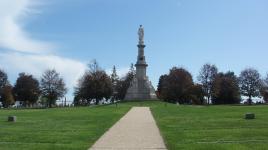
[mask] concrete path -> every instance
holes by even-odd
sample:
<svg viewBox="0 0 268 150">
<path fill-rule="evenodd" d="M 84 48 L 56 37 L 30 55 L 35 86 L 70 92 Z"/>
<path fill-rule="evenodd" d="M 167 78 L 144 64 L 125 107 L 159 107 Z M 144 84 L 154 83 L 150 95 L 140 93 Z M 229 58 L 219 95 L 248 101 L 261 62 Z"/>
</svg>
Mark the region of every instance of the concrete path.
<svg viewBox="0 0 268 150">
<path fill-rule="evenodd" d="M 149 108 L 150 107 L 134 107 L 123 117 L 112 127 L 89 149 L 91 150 L 166 150 L 166 148 L 157 126 Z"/>
</svg>

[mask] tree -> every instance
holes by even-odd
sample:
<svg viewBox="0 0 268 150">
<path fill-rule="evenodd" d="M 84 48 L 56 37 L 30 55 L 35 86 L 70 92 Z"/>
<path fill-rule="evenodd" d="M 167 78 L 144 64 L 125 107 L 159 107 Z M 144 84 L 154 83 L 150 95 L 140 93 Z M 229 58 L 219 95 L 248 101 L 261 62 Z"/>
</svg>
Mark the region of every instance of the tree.
<svg viewBox="0 0 268 150">
<path fill-rule="evenodd" d="M 241 72 L 239 77 L 240 87 L 241 94 L 248 97 L 248 104 L 252 104 L 252 97 L 256 97 L 260 96 L 260 92 L 261 84 L 260 75 L 256 69 L 252 68 L 247 68 Z"/>
<path fill-rule="evenodd" d="M 63 78 L 60 77 L 59 73 L 55 72 L 57 71 L 53 69 L 51 70 L 46 70 L 42 76 L 41 81 L 41 92 L 43 97 L 47 98 L 49 108 L 50 106 L 51 108 L 53 104 L 54 105 L 58 99 L 63 97 L 66 93 L 67 92 L 67 88 L 65 86 L 65 82 L 64 84 Z"/>
<path fill-rule="evenodd" d="M 210 102 L 211 96 L 212 95 L 211 92 L 213 80 L 214 80 L 217 74 L 218 70 L 216 66 L 214 65 L 208 64 L 204 64 L 200 71 L 198 78 L 198 79 L 202 84 L 203 88 L 205 92 L 205 96 L 207 97 L 207 104 L 211 103 Z"/>
<path fill-rule="evenodd" d="M 88 64 L 89 70 L 87 70 L 91 73 L 94 73 L 100 70 L 101 70 L 101 69 L 97 61 L 96 60 L 95 58 L 91 63 Z"/>
<path fill-rule="evenodd" d="M 191 90 L 191 99 L 193 104 L 197 104 L 201 105 L 199 104 L 204 104 L 204 99 L 205 93 L 203 89 L 201 84 L 196 84 L 192 86 L 190 92 Z"/>
<path fill-rule="evenodd" d="M 267 103 L 268 103 L 268 88 L 266 87 L 262 87 L 260 91 L 261 96 L 262 96 L 264 101 Z"/>
<path fill-rule="evenodd" d="M 126 94 L 128 89 L 130 86 L 133 79 L 135 75 L 135 71 L 134 66 L 135 65 L 131 64 L 130 68 L 127 74 L 122 78 L 118 81 L 116 88 L 117 93 L 116 95 L 116 99 L 119 100 L 124 100 Z"/>
<path fill-rule="evenodd" d="M 262 84 L 262 86 L 260 92 L 262 96 L 264 101 L 267 103 L 268 103 L 268 73 L 266 77 L 263 81 Z"/>
<path fill-rule="evenodd" d="M 89 105 L 92 99 L 91 98 L 87 99 L 85 97 L 86 95 L 84 94 L 89 94 L 87 93 L 86 93 L 85 89 L 82 89 L 81 84 L 82 80 L 81 82 L 82 79 L 80 79 L 79 82 L 79 86 L 77 87 L 75 87 L 74 94 L 74 100 L 73 102 L 75 106 L 84 106 Z M 84 95 L 82 95 L 82 91 L 83 93 Z"/>
<path fill-rule="evenodd" d="M 0 68 L 0 89 L 1 89 L 9 83 L 8 80 L 7 74 L 2 70 Z"/>
<path fill-rule="evenodd" d="M 4 87 L 6 86 L 10 83 L 8 81 L 8 76 L 7 75 L 4 71 L 0 69 L 0 102 L 2 102 L 3 104 L 4 99 L 3 101 Z"/>
<path fill-rule="evenodd" d="M 111 76 L 112 89 L 113 93 L 112 96 L 113 94 L 112 101 L 113 103 L 116 98 L 116 94 L 118 93 L 116 87 L 118 83 L 119 79 L 118 75 L 117 74 L 116 68 L 114 65 L 113 68 Z"/>
<path fill-rule="evenodd" d="M 165 95 L 168 94 L 164 92 L 168 91 L 166 89 L 168 85 L 167 84 L 167 79 L 168 75 L 164 74 L 166 75 L 161 75 L 159 79 L 157 90 L 157 95 L 159 99 L 162 99 L 167 96 Z"/>
<path fill-rule="evenodd" d="M 225 73 L 219 73 L 215 78 L 212 85 L 212 103 L 215 104 L 236 104 L 240 103 L 241 99 L 238 79 L 235 75 L 234 72 L 229 72 Z"/>
<path fill-rule="evenodd" d="M 170 71 L 168 75 L 166 77 L 164 76 L 162 77 L 162 81 L 159 81 L 163 83 L 162 86 L 159 87 L 160 91 L 160 97 L 164 99 L 166 101 L 174 103 L 176 102 L 183 103 L 190 103 L 191 101 L 191 89 L 193 85 L 193 82 L 191 74 L 186 70 L 182 68 L 179 68 L 173 67 Z"/>
<path fill-rule="evenodd" d="M 31 75 L 28 75 L 24 73 L 20 73 L 19 76 L 16 81 L 13 91 L 14 91 L 15 99 L 18 101 L 22 101 L 24 104 L 25 105 L 33 104 L 36 103 L 40 95 L 40 89 L 38 80 Z"/>
<path fill-rule="evenodd" d="M 112 93 L 112 83 L 110 78 L 106 73 L 106 72 L 102 70 L 98 67 L 98 64 L 95 60 L 93 63 L 89 65 L 89 70 L 85 72 L 85 73 L 81 79 L 79 80 L 78 87 L 75 88 L 75 94 L 74 92 L 75 98 L 75 102 L 83 103 L 83 101 L 86 101 L 88 105 L 93 100 L 95 100 L 95 104 L 98 105 L 100 101 L 101 100 L 105 98 L 105 99 L 109 99 L 111 97 Z"/>
<path fill-rule="evenodd" d="M 111 81 L 113 85 L 116 85 L 116 83 L 119 79 L 118 75 L 117 74 L 116 68 L 114 65 L 113 68 L 111 76 Z"/>
<path fill-rule="evenodd" d="M 5 85 L 3 88 L 2 100 L 3 106 L 4 108 L 8 108 L 10 105 L 14 105 L 15 102 L 14 99 L 12 92 L 12 86 L 10 85 Z"/>
</svg>

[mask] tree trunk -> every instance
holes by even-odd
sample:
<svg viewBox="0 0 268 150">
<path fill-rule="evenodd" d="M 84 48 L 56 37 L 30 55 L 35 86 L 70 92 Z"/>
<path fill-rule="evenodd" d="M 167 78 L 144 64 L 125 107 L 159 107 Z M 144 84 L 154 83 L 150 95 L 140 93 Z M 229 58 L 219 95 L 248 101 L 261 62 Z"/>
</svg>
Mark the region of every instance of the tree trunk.
<svg viewBox="0 0 268 150">
<path fill-rule="evenodd" d="M 49 99 L 49 104 L 48 102 L 49 108 L 52 108 L 52 101 L 53 100 Z"/>
<path fill-rule="evenodd" d="M 249 96 L 248 103 L 250 106 L 252 104 L 252 100 L 251 96 Z"/>
<path fill-rule="evenodd" d="M 209 105 L 210 94 L 208 88 L 206 92 L 207 96 L 207 105 Z"/>
<path fill-rule="evenodd" d="M 209 94 L 205 97 L 207 97 L 207 103 L 205 104 L 209 105 L 210 104 L 209 100 L 210 102 L 210 98 Z"/>
<path fill-rule="evenodd" d="M 98 105 L 99 104 L 99 100 L 97 99 L 96 98 L 95 105 Z"/>
</svg>

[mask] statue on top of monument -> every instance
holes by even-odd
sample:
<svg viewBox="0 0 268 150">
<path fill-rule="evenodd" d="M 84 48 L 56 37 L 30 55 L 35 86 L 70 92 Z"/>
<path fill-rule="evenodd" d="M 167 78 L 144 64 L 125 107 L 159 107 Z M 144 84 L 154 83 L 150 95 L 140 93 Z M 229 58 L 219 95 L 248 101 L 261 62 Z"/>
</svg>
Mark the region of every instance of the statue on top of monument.
<svg viewBox="0 0 268 150">
<path fill-rule="evenodd" d="M 139 43 L 143 44 L 144 42 L 144 29 L 141 24 L 140 27 L 138 31 L 139 39 Z"/>
</svg>

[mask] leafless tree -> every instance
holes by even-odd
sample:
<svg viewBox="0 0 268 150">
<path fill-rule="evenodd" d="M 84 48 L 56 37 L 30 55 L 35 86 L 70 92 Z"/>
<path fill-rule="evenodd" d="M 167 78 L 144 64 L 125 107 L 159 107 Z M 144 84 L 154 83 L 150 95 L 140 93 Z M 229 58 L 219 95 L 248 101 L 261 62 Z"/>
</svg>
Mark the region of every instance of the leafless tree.
<svg viewBox="0 0 268 150">
<path fill-rule="evenodd" d="M 211 100 L 212 92 L 211 94 L 213 80 L 214 80 L 217 74 L 218 70 L 216 66 L 215 65 L 207 64 L 209 63 L 205 64 L 204 64 L 201 69 L 199 74 L 198 79 L 202 84 L 205 94 L 205 95 L 207 98 L 207 104 L 211 103 L 210 102 L 210 98 Z"/>
<path fill-rule="evenodd" d="M 241 72 L 239 77 L 240 87 L 241 94 L 248 97 L 248 104 L 251 104 L 252 102 L 252 97 L 256 97 L 260 96 L 261 81 L 259 72 L 256 69 L 252 68 L 247 68 Z"/>
<path fill-rule="evenodd" d="M 63 78 L 60 77 L 59 73 L 55 72 L 57 71 L 53 69 L 52 70 L 48 70 L 43 73 L 41 80 L 41 88 L 42 96 L 46 98 L 47 98 L 48 102 L 48 106 L 51 107 L 52 107 L 53 104 L 55 104 L 56 100 L 63 97 L 66 93 L 67 92 L 67 88 L 65 86 L 65 82 L 64 84 Z"/>
</svg>

